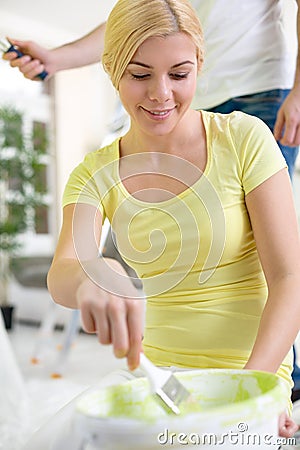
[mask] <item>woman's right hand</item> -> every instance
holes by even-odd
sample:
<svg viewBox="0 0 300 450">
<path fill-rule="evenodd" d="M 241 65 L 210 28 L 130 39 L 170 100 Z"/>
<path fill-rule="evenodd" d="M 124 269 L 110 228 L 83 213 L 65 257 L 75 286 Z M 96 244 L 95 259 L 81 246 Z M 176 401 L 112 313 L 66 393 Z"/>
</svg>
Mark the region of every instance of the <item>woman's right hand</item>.
<svg viewBox="0 0 300 450">
<path fill-rule="evenodd" d="M 142 341 L 144 317 L 144 301 L 129 279 L 124 277 L 124 286 L 122 286 L 128 294 L 124 297 L 103 288 L 90 278 L 86 278 L 81 284 L 77 290 L 77 300 L 82 316 L 82 324 L 85 331 L 89 333 L 96 333 L 101 344 L 112 344 L 114 353 L 117 358 L 121 358 L 126 357 L 129 369 L 133 370 L 139 366 L 139 357 L 142 347 Z"/>
<path fill-rule="evenodd" d="M 52 61 L 52 51 L 45 48 L 32 41 L 22 41 L 9 38 L 9 42 L 18 48 L 25 55 L 17 59 L 17 54 L 13 52 L 4 53 L 3 59 L 10 62 L 11 67 L 17 67 L 24 76 L 26 78 L 32 80 L 41 80 L 37 76 L 45 70 L 48 74 L 47 79 L 51 76 L 56 72 L 54 61 Z"/>
</svg>

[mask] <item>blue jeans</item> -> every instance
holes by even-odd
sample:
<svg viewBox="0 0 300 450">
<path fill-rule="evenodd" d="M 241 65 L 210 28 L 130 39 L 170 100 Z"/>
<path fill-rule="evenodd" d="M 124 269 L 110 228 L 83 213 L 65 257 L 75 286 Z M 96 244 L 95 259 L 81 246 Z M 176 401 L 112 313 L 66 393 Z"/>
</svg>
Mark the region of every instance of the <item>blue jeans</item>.
<svg viewBox="0 0 300 450">
<path fill-rule="evenodd" d="M 294 360 L 294 365 L 293 369 L 292 376 L 294 383 L 294 390 L 300 390 L 300 367 L 297 365 L 296 360 L 296 353 L 295 346 L 293 346 Z"/>
<path fill-rule="evenodd" d="M 233 98 L 209 110 L 226 114 L 236 110 L 258 117 L 266 123 L 272 131 L 274 127 L 278 110 L 289 92 L 289 90 L 276 89 L 255 94 L 238 97 Z M 292 147 L 284 146 L 278 142 L 279 146 L 288 166 L 290 177 L 292 178 L 299 149 L 298 147 Z M 300 389 L 300 368 L 296 363 L 296 356 L 295 347 L 293 347 L 294 355 L 294 367 L 292 375 L 295 390 Z"/>
<path fill-rule="evenodd" d="M 211 111 L 216 112 L 224 113 L 226 114 L 236 110 L 258 117 L 266 123 L 273 132 L 278 110 L 288 94 L 289 90 L 276 89 L 255 94 L 237 97 L 231 99 L 213 108 L 210 108 Z M 278 144 L 286 161 L 291 179 L 293 175 L 295 164 L 299 149 L 298 147 L 290 147 L 281 145 L 279 141 Z"/>
</svg>

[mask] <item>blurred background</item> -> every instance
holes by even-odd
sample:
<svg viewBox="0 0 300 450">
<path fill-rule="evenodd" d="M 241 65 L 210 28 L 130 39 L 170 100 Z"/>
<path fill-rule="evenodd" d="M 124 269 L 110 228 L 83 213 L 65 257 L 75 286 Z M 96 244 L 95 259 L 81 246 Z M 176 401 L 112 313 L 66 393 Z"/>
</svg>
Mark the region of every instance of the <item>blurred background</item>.
<svg viewBox="0 0 300 450">
<path fill-rule="evenodd" d="M 71 171 L 82 159 L 85 153 L 99 148 L 108 131 L 116 103 L 115 93 L 100 63 L 83 68 L 60 72 L 47 82 L 33 82 L 25 79 L 17 69 L 12 69 L 7 62 L 0 59 L 0 107 L 11 108 L 21 116 L 19 125 L 24 136 L 35 136 L 33 145 L 39 154 L 38 169 L 35 174 L 39 182 L 39 189 L 42 194 L 42 203 L 27 212 L 27 227 L 18 240 L 22 243 L 16 255 L 24 257 L 52 257 L 61 221 L 61 198 L 64 186 Z M 79 38 L 105 20 L 116 0 L 94 0 L 74 2 L 70 0 L 51 1 L 45 0 L 28 0 L 21 2 L 17 0 L 1 0 L 0 9 L 0 38 L 7 37 L 34 40 L 44 46 L 51 48 Z M 41 321 L 50 300 L 46 289 L 41 289 L 39 276 L 44 269 L 41 265 L 44 259 L 38 259 L 39 263 L 33 275 L 28 259 L 23 265 L 16 268 L 20 283 L 14 276 L 11 280 L 9 288 L 10 301 L 15 305 L 14 319 L 35 322 Z M 22 180 L 18 180 L 15 172 L 14 182 L 10 181 L 5 196 L 15 194 Z M 58 320 L 64 323 L 64 312 L 62 307 Z M 29 283 L 38 285 L 34 289 L 30 289 Z"/>
</svg>

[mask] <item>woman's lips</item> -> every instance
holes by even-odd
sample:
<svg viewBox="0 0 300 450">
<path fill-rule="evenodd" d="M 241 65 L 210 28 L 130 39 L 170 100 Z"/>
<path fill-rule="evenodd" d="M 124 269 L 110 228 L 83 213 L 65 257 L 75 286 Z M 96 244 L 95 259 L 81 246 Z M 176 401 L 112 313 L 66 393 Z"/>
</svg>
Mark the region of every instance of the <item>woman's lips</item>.
<svg viewBox="0 0 300 450">
<path fill-rule="evenodd" d="M 149 115 L 152 119 L 157 120 L 163 120 L 169 117 L 173 111 L 174 111 L 175 107 L 162 110 L 149 110 L 143 107 L 140 108 Z"/>
</svg>

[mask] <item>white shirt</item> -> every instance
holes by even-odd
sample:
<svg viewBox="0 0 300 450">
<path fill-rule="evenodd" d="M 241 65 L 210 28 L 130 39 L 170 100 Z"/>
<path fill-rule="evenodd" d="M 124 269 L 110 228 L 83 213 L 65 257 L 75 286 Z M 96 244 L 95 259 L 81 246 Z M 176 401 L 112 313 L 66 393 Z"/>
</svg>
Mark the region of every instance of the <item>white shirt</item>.
<svg viewBox="0 0 300 450">
<path fill-rule="evenodd" d="M 295 48 L 286 27 L 285 18 L 287 3 L 297 3 L 293 0 L 190 0 L 198 14 L 204 31 L 205 43 L 205 49 L 204 65 L 199 77 L 199 83 L 193 107 L 209 108 L 220 104 L 231 98 L 279 88 L 288 89 L 292 87 L 294 79 L 296 56 Z M 295 16 L 294 29 L 296 37 L 296 18 Z"/>
</svg>

